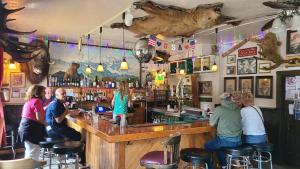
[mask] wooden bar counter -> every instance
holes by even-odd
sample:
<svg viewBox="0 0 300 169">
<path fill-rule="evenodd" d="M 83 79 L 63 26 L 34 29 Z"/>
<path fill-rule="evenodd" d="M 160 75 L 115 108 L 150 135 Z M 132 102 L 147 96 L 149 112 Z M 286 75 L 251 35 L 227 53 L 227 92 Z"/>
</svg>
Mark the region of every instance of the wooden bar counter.
<svg viewBox="0 0 300 169">
<path fill-rule="evenodd" d="M 207 121 L 184 124 L 162 125 L 153 125 L 145 124 L 128 126 L 125 128 L 121 128 L 117 125 L 105 120 L 99 118 L 99 124 L 91 124 L 91 121 L 81 116 L 77 117 L 68 117 L 69 125 L 82 133 L 86 140 L 86 158 L 87 162 L 91 167 L 93 169 L 137 169 L 142 168 L 139 163 L 140 159 L 145 153 L 156 150 L 162 150 L 161 142 L 171 134 L 178 132 L 182 133 L 180 148 L 197 147 L 203 147 L 204 143 L 214 135 L 214 128 L 209 126 Z"/>
</svg>

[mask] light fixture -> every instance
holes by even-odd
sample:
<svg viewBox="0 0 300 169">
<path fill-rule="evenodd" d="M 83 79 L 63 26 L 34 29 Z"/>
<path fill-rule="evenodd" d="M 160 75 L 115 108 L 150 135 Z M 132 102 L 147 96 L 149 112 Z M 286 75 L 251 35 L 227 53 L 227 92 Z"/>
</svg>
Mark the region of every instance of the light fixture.
<svg viewBox="0 0 300 169">
<path fill-rule="evenodd" d="M 216 47 L 214 52 L 215 54 L 214 62 L 211 68 L 211 71 L 215 71 L 214 72 L 218 70 L 218 67 L 216 63 L 216 55 L 218 52 L 218 28 L 215 29 L 216 40 L 215 38 L 216 43 Z"/>
<path fill-rule="evenodd" d="M 130 9 L 128 9 L 125 14 L 125 25 L 127 26 L 131 26 L 133 21 L 133 16 L 130 11 Z"/>
<path fill-rule="evenodd" d="M 88 64 L 88 65 L 85 70 L 85 71 L 87 74 L 91 74 L 92 72 L 90 65 Z M 89 63 L 89 46 L 90 34 L 88 34 L 87 48 L 88 54 L 88 61 Z"/>
<path fill-rule="evenodd" d="M 179 74 L 183 75 L 184 73 L 185 75 L 185 70 L 184 69 L 180 69 Z"/>
<path fill-rule="evenodd" d="M 296 31 L 300 32 L 300 15 L 299 14 L 295 14 L 292 19 L 292 23 L 291 21 L 292 24 L 291 29 L 294 30 L 298 30 Z"/>
<path fill-rule="evenodd" d="M 278 33 L 282 32 L 286 29 L 286 25 L 282 23 L 283 22 L 279 19 L 281 18 L 276 18 L 273 22 L 271 30 L 271 32 L 276 33 Z"/>
<path fill-rule="evenodd" d="M 123 70 L 128 70 L 128 64 L 126 60 L 125 53 L 126 53 L 125 50 L 124 33 L 124 26 L 123 28 L 123 53 L 124 51 L 123 55 L 123 59 L 121 63 L 120 69 Z M 125 21 L 125 14 L 124 12 L 122 16 L 123 22 L 124 24 Z"/>
<path fill-rule="evenodd" d="M 162 74 L 164 76 L 166 76 L 166 72 L 165 69 L 163 69 Z"/>
<path fill-rule="evenodd" d="M 100 61 L 98 65 L 97 70 L 99 72 L 103 72 L 104 70 L 103 66 L 101 62 L 101 47 L 102 49 L 101 44 L 102 41 L 101 40 L 102 31 L 102 27 L 100 27 L 100 32 L 99 30 L 100 36 L 100 40 L 99 45 L 100 43 L 99 47 L 99 51 L 100 55 L 99 53 L 100 59 Z"/>
<path fill-rule="evenodd" d="M 216 62 L 214 60 L 214 62 L 211 68 L 212 71 L 217 71 L 218 69 Z"/>
<path fill-rule="evenodd" d="M 14 61 L 12 60 L 10 60 L 9 67 L 9 69 L 16 69 L 16 65 Z"/>
</svg>

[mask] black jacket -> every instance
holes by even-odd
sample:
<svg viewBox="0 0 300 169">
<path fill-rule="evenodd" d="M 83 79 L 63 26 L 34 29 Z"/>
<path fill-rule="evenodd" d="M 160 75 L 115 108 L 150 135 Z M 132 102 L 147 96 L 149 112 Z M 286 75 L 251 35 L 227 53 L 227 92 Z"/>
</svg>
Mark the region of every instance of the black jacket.
<svg viewBox="0 0 300 169">
<path fill-rule="evenodd" d="M 18 141 L 22 142 L 27 141 L 28 141 L 34 144 L 39 144 L 40 141 L 44 140 L 44 136 L 45 138 L 47 134 L 46 133 L 45 127 L 44 125 L 37 122 L 36 121 L 25 118 L 22 118 L 18 131 Z"/>
</svg>

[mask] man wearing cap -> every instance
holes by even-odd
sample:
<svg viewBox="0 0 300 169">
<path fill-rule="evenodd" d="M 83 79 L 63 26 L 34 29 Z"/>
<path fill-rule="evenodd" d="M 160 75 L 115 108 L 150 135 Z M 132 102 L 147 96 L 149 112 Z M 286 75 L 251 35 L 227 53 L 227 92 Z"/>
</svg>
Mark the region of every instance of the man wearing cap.
<svg viewBox="0 0 300 169">
<path fill-rule="evenodd" d="M 236 103 L 233 102 L 232 99 L 231 95 L 228 93 L 223 93 L 220 97 L 221 105 L 215 109 L 214 113 L 211 117 L 209 123 L 212 126 L 216 126 L 217 128 L 217 135 L 215 139 L 208 141 L 205 145 L 205 150 L 210 152 L 217 151 L 218 156 L 220 164 L 222 168 L 226 168 L 227 163 L 226 162 L 225 154 L 221 149 L 224 147 L 235 147 L 241 145 L 241 138 L 242 130 L 240 110 Z M 209 162 L 208 169 L 212 169 L 212 162 Z"/>
</svg>

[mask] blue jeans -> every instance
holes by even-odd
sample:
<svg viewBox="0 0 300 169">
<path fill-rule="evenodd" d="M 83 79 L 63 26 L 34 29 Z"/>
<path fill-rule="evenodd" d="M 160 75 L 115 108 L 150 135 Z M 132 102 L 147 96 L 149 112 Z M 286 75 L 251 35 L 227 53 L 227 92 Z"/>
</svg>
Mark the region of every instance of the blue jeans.
<svg viewBox="0 0 300 169">
<path fill-rule="evenodd" d="M 216 151 L 218 156 L 219 161 L 221 166 L 226 166 L 227 164 L 225 154 L 223 150 L 221 149 L 224 147 L 235 147 L 241 145 L 241 138 L 240 136 L 234 137 L 228 137 L 218 136 L 213 140 L 211 140 L 207 142 L 204 146 L 205 150 L 209 152 L 212 152 Z M 209 169 L 212 169 L 213 164 L 212 163 L 211 159 L 208 161 L 207 161 Z"/>
<path fill-rule="evenodd" d="M 243 135 L 242 137 L 243 143 L 250 144 L 256 144 L 265 143 L 266 141 L 266 135 Z"/>
</svg>

